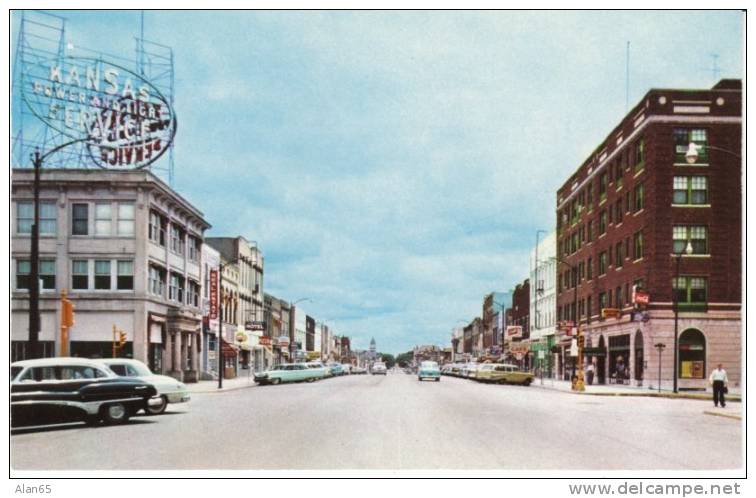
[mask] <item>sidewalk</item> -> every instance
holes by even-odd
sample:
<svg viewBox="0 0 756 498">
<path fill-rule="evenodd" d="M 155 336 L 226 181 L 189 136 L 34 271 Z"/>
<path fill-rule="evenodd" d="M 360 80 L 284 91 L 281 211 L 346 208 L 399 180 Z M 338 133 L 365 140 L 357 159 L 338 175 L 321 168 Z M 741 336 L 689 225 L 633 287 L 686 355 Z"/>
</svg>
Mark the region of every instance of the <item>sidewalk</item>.
<svg viewBox="0 0 756 498">
<path fill-rule="evenodd" d="M 206 380 L 195 383 L 186 384 L 188 389 L 191 394 L 198 394 L 219 393 L 254 387 L 256 386 L 254 379 L 254 375 L 250 373 L 249 377 L 245 375 L 232 379 L 223 379 L 221 390 L 218 387 L 218 380 Z"/>
<path fill-rule="evenodd" d="M 703 392 L 697 391 L 690 392 L 686 391 L 675 393 L 668 390 L 662 390 L 660 392 L 647 386 L 638 386 L 609 384 L 601 385 L 585 385 L 585 391 L 581 392 L 572 391 L 570 381 L 561 380 L 543 379 L 543 386 L 540 379 L 536 377 L 530 387 L 561 391 L 574 394 L 601 396 L 624 396 L 696 399 L 711 401 L 712 395 L 710 391 Z M 741 394 L 740 389 L 734 388 L 726 396 L 726 401 L 738 403 L 741 401 Z"/>
</svg>

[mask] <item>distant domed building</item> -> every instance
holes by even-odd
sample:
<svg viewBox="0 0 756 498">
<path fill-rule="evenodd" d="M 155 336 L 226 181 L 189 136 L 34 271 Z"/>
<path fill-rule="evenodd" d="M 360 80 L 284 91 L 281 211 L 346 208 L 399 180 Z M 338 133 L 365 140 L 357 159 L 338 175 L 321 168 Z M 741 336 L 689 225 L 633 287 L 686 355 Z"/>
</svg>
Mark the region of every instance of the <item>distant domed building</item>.
<svg viewBox="0 0 756 498">
<path fill-rule="evenodd" d="M 376 348 L 376 343 L 374 338 L 371 338 L 369 349 L 369 358 L 374 361 L 377 357 Z"/>
</svg>

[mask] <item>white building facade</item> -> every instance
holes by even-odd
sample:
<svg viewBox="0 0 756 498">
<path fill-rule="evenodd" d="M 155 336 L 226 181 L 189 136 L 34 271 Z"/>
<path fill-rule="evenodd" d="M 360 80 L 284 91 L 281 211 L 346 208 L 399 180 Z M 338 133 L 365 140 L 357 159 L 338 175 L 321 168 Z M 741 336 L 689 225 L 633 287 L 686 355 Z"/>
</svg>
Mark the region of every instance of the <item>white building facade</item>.
<svg viewBox="0 0 756 498">
<path fill-rule="evenodd" d="M 555 362 L 559 357 L 550 351 L 555 344 L 556 322 L 556 280 L 558 263 L 556 257 L 556 232 L 551 232 L 541 239 L 531 252 L 530 257 L 530 331 L 531 347 L 535 368 L 542 368 L 545 376 L 555 371 Z"/>
<path fill-rule="evenodd" d="M 202 283 L 201 254 L 205 230 L 210 227 L 201 212 L 149 171 L 121 171 L 52 169 L 42 171 L 40 197 L 40 276 L 43 284 L 40 295 L 41 330 L 39 339 L 45 356 L 55 356 L 61 353 L 60 320 L 60 294 L 65 288 L 75 308 L 75 324 L 69 332 L 69 355 L 85 357 L 109 357 L 113 355 L 114 329 L 126 333 L 127 343 L 115 352 L 117 356 L 132 357 L 148 364 L 153 371 L 170 375 L 187 382 L 196 381 L 199 375 L 202 332 L 200 292 Z M 31 218 L 33 214 L 33 170 L 15 169 L 12 176 L 11 245 L 11 335 L 12 360 L 25 358 L 28 346 L 28 327 Z"/>
</svg>

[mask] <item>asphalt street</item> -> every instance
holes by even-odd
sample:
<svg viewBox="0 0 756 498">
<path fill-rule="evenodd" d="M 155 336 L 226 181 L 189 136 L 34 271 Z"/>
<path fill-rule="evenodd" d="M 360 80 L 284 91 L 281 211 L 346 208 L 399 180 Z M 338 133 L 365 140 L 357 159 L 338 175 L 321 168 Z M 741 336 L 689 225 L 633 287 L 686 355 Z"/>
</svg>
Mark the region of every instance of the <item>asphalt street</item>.
<svg viewBox="0 0 756 498">
<path fill-rule="evenodd" d="M 711 403 L 697 400 L 582 396 L 530 387 L 489 385 L 445 376 L 440 382 L 419 382 L 411 375 L 392 373 L 386 376 L 346 376 L 317 382 L 257 387 L 221 393 L 195 394 L 188 404 L 171 406 L 164 415 L 134 417 L 127 425 L 91 428 L 79 424 L 40 429 L 11 431 L 12 469 L 79 470 L 215 469 L 232 470 L 277 469 L 575 469 L 733 469 L 741 467 L 741 421 L 704 414 Z"/>
</svg>

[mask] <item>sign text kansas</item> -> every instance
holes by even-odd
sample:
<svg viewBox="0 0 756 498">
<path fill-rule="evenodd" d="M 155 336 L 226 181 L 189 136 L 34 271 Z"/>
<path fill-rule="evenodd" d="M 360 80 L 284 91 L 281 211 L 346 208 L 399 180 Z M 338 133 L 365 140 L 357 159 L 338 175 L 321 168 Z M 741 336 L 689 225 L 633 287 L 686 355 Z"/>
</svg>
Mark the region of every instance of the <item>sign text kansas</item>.
<svg viewBox="0 0 756 498">
<path fill-rule="evenodd" d="M 23 96 L 31 111 L 48 126 L 68 136 L 74 141 L 84 142 L 94 163 L 104 168 L 128 169 L 145 167 L 160 157 L 170 145 L 176 130 L 176 119 L 169 103 L 157 88 L 143 77 L 122 67 L 99 60 L 83 58 L 66 57 L 38 63 L 26 73 L 23 88 Z"/>
</svg>

